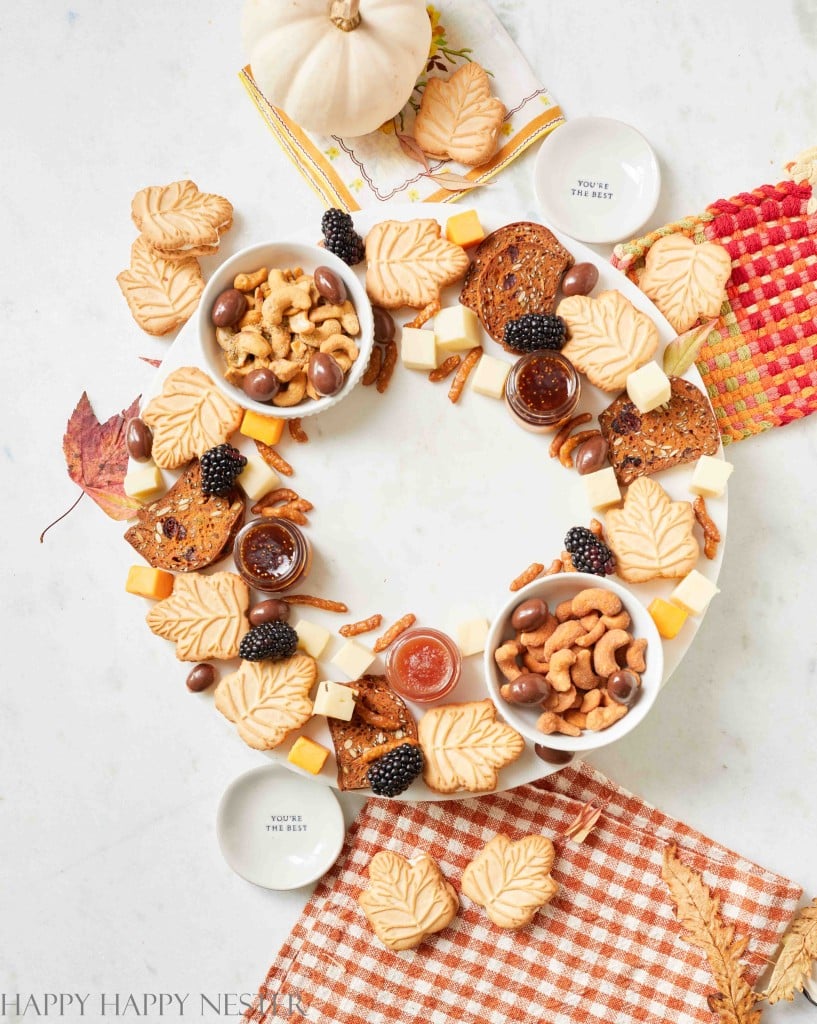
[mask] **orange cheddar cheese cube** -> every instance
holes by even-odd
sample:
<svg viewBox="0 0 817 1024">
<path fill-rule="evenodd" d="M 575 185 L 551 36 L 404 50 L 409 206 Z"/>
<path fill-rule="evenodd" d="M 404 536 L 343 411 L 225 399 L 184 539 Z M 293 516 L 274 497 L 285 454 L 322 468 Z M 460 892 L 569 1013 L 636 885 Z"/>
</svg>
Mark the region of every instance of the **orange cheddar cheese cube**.
<svg viewBox="0 0 817 1024">
<path fill-rule="evenodd" d="M 170 596 L 173 590 L 174 582 L 173 573 L 147 566 L 136 565 L 129 568 L 125 589 L 128 593 L 156 600 L 161 600 Z"/>
<path fill-rule="evenodd" d="M 446 225 L 446 237 L 449 242 L 465 248 L 475 245 L 485 239 L 485 234 L 475 210 L 468 210 L 448 218 Z"/>
<path fill-rule="evenodd" d="M 306 737 L 299 737 L 293 745 L 288 755 L 288 761 L 310 773 L 316 775 L 320 773 L 329 755 L 329 750 L 318 743 Z"/>
<path fill-rule="evenodd" d="M 660 598 L 655 598 L 648 607 L 648 611 L 655 623 L 661 637 L 665 639 L 672 639 L 678 635 L 688 616 L 686 611 L 678 606 Z"/>
<path fill-rule="evenodd" d="M 239 430 L 243 435 L 268 445 L 274 445 L 278 443 L 283 432 L 284 420 L 277 418 L 263 416 L 251 410 L 246 410 Z"/>
</svg>

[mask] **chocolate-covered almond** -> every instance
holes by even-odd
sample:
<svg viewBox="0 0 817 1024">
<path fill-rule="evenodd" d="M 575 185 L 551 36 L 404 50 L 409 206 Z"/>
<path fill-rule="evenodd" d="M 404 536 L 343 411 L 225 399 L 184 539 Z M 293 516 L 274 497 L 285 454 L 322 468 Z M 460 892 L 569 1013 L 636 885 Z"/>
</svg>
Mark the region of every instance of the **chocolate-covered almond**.
<svg viewBox="0 0 817 1024">
<path fill-rule="evenodd" d="M 250 398 L 259 402 L 268 402 L 278 394 L 281 384 L 275 374 L 268 368 L 261 367 L 251 371 L 244 377 L 242 385 L 245 394 Z"/>
<path fill-rule="evenodd" d="M 544 676 L 534 673 L 524 673 L 502 687 L 502 696 L 511 703 L 526 704 L 538 704 L 548 696 L 552 688 Z"/>
<path fill-rule="evenodd" d="M 598 282 L 599 274 L 597 267 L 589 262 L 577 263 L 565 273 L 561 283 L 561 289 L 564 296 L 580 295 L 584 296 L 589 294 Z"/>
<path fill-rule="evenodd" d="M 215 327 L 229 327 L 234 326 L 241 320 L 248 308 L 247 298 L 242 292 L 234 288 L 230 288 L 219 294 L 215 300 L 211 312 L 211 320 Z"/>
<path fill-rule="evenodd" d="M 187 688 L 192 692 L 200 692 L 210 687 L 216 681 L 216 671 L 214 667 L 207 663 L 202 663 L 197 665 L 189 672 L 186 682 Z"/>
<path fill-rule="evenodd" d="M 318 293 L 329 303 L 336 305 L 342 304 L 346 300 L 347 294 L 344 282 L 338 277 L 336 273 L 326 266 L 320 266 L 315 269 L 313 276 Z"/>
<path fill-rule="evenodd" d="M 268 599 L 258 603 L 251 608 L 248 614 L 248 619 L 251 626 L 256 626 L 266 622 L 277 621 L 287 621 L 290 614 L 290 606 L 284 601 L 276 599 Z"/>
<path fill-rule="evenodd" d="M 534 745 L 534 750 L 537 756 L 546 763 L 556 765 L 560 765 L 568 763 L 575 755 L 573 751 L 559 750 L 542 745 L 538 743 Z"/>
<path fill-rule="evenodd" d="M 310 358 L 308 369 L 308 379 L 316 391 L 321 395 L 325 397 L 336 394 L 343 386 L 344 380 L 344 373 L 337 361 L 328 353 L 315 351 Z"/>
<path fill-rule="evenodd" d="M 519 631 L 531 632 L 537 629 L 545 623 L 549 614 L 546 602 L 537 598 L 532 598 L 523 602 L 515 608 L 511 618 L 512 627 Z"/>
<path fill-rule="evenodd" d="M 622 669 L 611 674 L 607 679 L 606 688 L 610 698 L 617 703 L 629 707 L 633 705 L 637 699 L 640 685 L 640 679 L 636 673 L 628 669 Z"/>
<path fill-rule="evenodd" d="M 128 453 L 133 460 L 140 462 L 144 462 L 150 459 L 152 452 L 153 434 L 145 422 L 137 417 L 129 419 L 126 428 L 126 444 Z"/>
<path fill-rule="evenodd" d="M 395 323 L 390 313 L 381 307 L 373 306 L 372 308 L 374 328 L 374 341 L 380 343 L 386 343 L 394 339 L 395 333 Z"/>
<path fill-rule="evenodd" d="M 575 466 L 580 476 L 595 472 L 603 468 L 607 460 L 608 442 L 601 434 L 588 439 L 578 446 L 575 457 Z"/>
</svg>

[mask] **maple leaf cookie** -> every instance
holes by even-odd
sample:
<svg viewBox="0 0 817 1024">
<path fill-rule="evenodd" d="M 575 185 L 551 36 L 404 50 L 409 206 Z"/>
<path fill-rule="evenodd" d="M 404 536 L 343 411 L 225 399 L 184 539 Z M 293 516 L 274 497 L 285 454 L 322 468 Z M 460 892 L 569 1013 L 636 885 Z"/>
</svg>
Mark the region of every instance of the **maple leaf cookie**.
<svg viewBox="0 0 817 1024">
<path fill-rule="evenodd" d="M 432 156 L 447 157 L 469 166 L 478 166 L 488 161 L 496 151 L 498 136 L 507 110 L 501 101 L 492 96 L 488 76 L 480 65 L 472 61 L 459 68 L 447 81 L 437 77 L 428 79 L 414 126 L 414 138 L 424 152 Z"/>
<path fill-rule="evenodd" d="M 462 892 L 472 900 L 483 907 L 492 922 L 502 928 L 517 929 L 529 924 L 539 909 L 551 900 L 558 890 L 558 884 L 549 876 L 555 857 L 554 844 L 546 837 L 532 834 L 514 843 L 503 835 L 498 835 L 489 841 L 477 857 L 465 867 L 461 884 Z"/>
</svg>

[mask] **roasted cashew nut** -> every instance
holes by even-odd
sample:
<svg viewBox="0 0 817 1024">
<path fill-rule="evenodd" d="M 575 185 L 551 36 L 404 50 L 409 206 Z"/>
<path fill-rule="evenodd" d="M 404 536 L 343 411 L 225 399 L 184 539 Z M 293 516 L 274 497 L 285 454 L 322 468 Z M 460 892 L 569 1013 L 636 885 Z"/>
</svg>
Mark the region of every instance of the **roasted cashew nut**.
<svg viewBox="0 0 817 1024">
<path fill-rule="evenodd" d="M 277 359 L 272 362 L 270 368 L 281 383 L 289 383 L 295 377 L 302 372 L 302 368 L 298 362 L 285 359 Z"/>
<path fill-rule="evenodd" d="M 239 273 L 234 279 L 233 288 L 243 292 L 253 292 L 267 280 L 268 274 L 268 269 L 263 267 L 253 273 Z"/>
<path fill-rule="evenodd" d="M 278 407 L 291 407 L 300 403 L 303 399 L 306 392 L 307 375 L 302 371 L 291 380 L 286 388 L 278 393 L 273 399 L 273 404 Z"/>
<path fill-rule="evenodd" d="M 359 355 L 359 348 L 352 339 L 342 334 L 335 334 L 320 343 L 320 351 L 330 355 L 337 361 L 345 374 Z"/>
<path fill-rule="evenodd" d="M 588 588 L 577 593 L 572 601 L 572 613 L 575 617 L 580 618 L 594 611 L 610 616 L 618 614 L 623 607 L 620 598 L 611 591 L 601 588 Z"/>
<path fill-rule="evenodd" d="M 521 644 L 514 640 L 508 640 L 495 651 L 494 656 L 497 665 L 504 678 L 510 682 L 522 675 L 522 670 L 519 666 L 516 659 L 522 653 L 523 649 Z"/>
<path fill-rule="evenodd" d="M 309 309 L 311 305 L 311 298 L 307 290 L 294 284 L 274 283 L 272 279 L 273 272 L 270 272 L 270 282 L 271 288 L 269 296 L 265 299 L 261 310 L 264 327 L 269 328 L 281 325 L 285 312 L 289 309 L 296 311 Z"/>
<path fill-rule="evenodd" d="M 542 703 L 542 707 L 546 710 L 554 711 L 559 714 L 572 707 L 576 698 L 577 692 L 572 685 L 569 690 L 565 692 L 561 692 L 553 690 Z"/>
<path fill-rule="evenodd" d="M 585 714 L 600 706 L 602 698 L 602 694 L 599 688 L 595 688 L 585 692 L 579 710 Z"/>
<path fill-rule="evenodd" d="M 585 691 L 591 691 L 605 681 L 595 674 L 592 665 L 592 652 L 587 649 L 574 649 L 576 660 L 571 670 L 571 678 L 574 685 L 579 689 Z"/>
<path fill-rule="evenodd" d="M 550 664 L 546 662 L 541 661 L 531 649 L 525 651 L 522 657 L 523 664 L 528 671 L 546 676 L 550 668 Z"/>
<path fill-rule="evenodd" d="M 629 629 L 631 622 L 631 618 L 626 610 L 623 610 L 616 615 L 602 615 L 601 620 L 605 625 L 608 630 L 619 629 Z"/>
<path fill-rule="evenodd" d="M 577 639 L 585 634 L 585 630 L 578 621 L 572 620 L 561 623 L 545 643 L 543 655 L 545 660 L 550 661 L 555 652 L 562 649 L 571 647 Z"/>
<path fill-rule="evenodd" d="M 604 636 L 597 642 L 593 654 L 593 664 L 595 672 L 605 680 L 613 673 L 620 669 L 616 657 L 616 652 L 621 648 L 628 646 L 632 641 L 631 635 L 623 630 L 612 630 L 606 632 Z"/>
<path fill-rule="evenodd" d="M 562 623 L 573 617 L 572 599 L 561 602 L 555 609 L 554 614 L 558 622 Z"/>
<path fill-rule="evenodd" d="M 555 616 L 549 614 L 546 620 L 537 630 L 526 632 L 521 632 L 519 639 L 522 644 L 529 648 L 542 647 L 555 631 L 559 624 Z"/>
<path fill-rule="evenodd" d="M 628 668 L 638 674 L 640 674 L 646 671 L 646 662 L 645 655 L 648 643 L 646 639 L 640 638 L 632 641 L 626 649 L 625 661 Z"/>
<path fill-rule="evenodd" d="M 546 677 L 555 692 L 566 693 L 572 688 L 570 669 L 576 660 L 576 655 L 570 649 L 562 649 L 553 654 L 549 663 L 549 670 Z"/>
<path fill-rule="evenodd" d="M 552 711 L 545 711 L 539 717 L 536 723 L 537 729 L 547 735 L 556 733 L 576 737 L 581 736 L 581 729 L 564 720 L 561 715 Z"/>
<path fill-rule="evenodd" d="M 226 353 L 228 363 L 235 367 L 243 367 L 249 360 L 267 358 L 271 355 L 271 346 L 259 331 L 248 329 L 242 331 L 231 338 Z"/>
<path fill-rule="evenodd" d="M 608 706 L 596 708 L 587 714 L 586 724 L 586 728 L 592 731 L 600 731 L 607 728 L 622 718 L 626 715 L 628 708 L 624 705 L 614 703 Z"/>
<path fill-rule="evenodd" d="M 595 625 L 582 637 L 579 637 L 575 642 L 578 647 L 589 648 L 593 646 L 603 636 L 606 631 L 606 626 L 602 618 L 599 618 Z"/>
</svg>

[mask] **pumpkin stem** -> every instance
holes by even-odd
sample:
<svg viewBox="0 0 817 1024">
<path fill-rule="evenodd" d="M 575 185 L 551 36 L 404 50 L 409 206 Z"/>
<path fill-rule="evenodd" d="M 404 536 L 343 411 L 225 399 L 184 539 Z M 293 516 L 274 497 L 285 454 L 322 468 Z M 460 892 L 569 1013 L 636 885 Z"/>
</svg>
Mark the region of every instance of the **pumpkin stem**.
<svg viewBox="0 0 817 1024">
<path fill-rule="evenodd" d="M 359 11 L 360 0 L 332 0 L 330 8 L 330 17 L 333 23 L 341 30 L 347 32 L 354 30 L 360 24 L 361 18 Z"/>
</svg>

